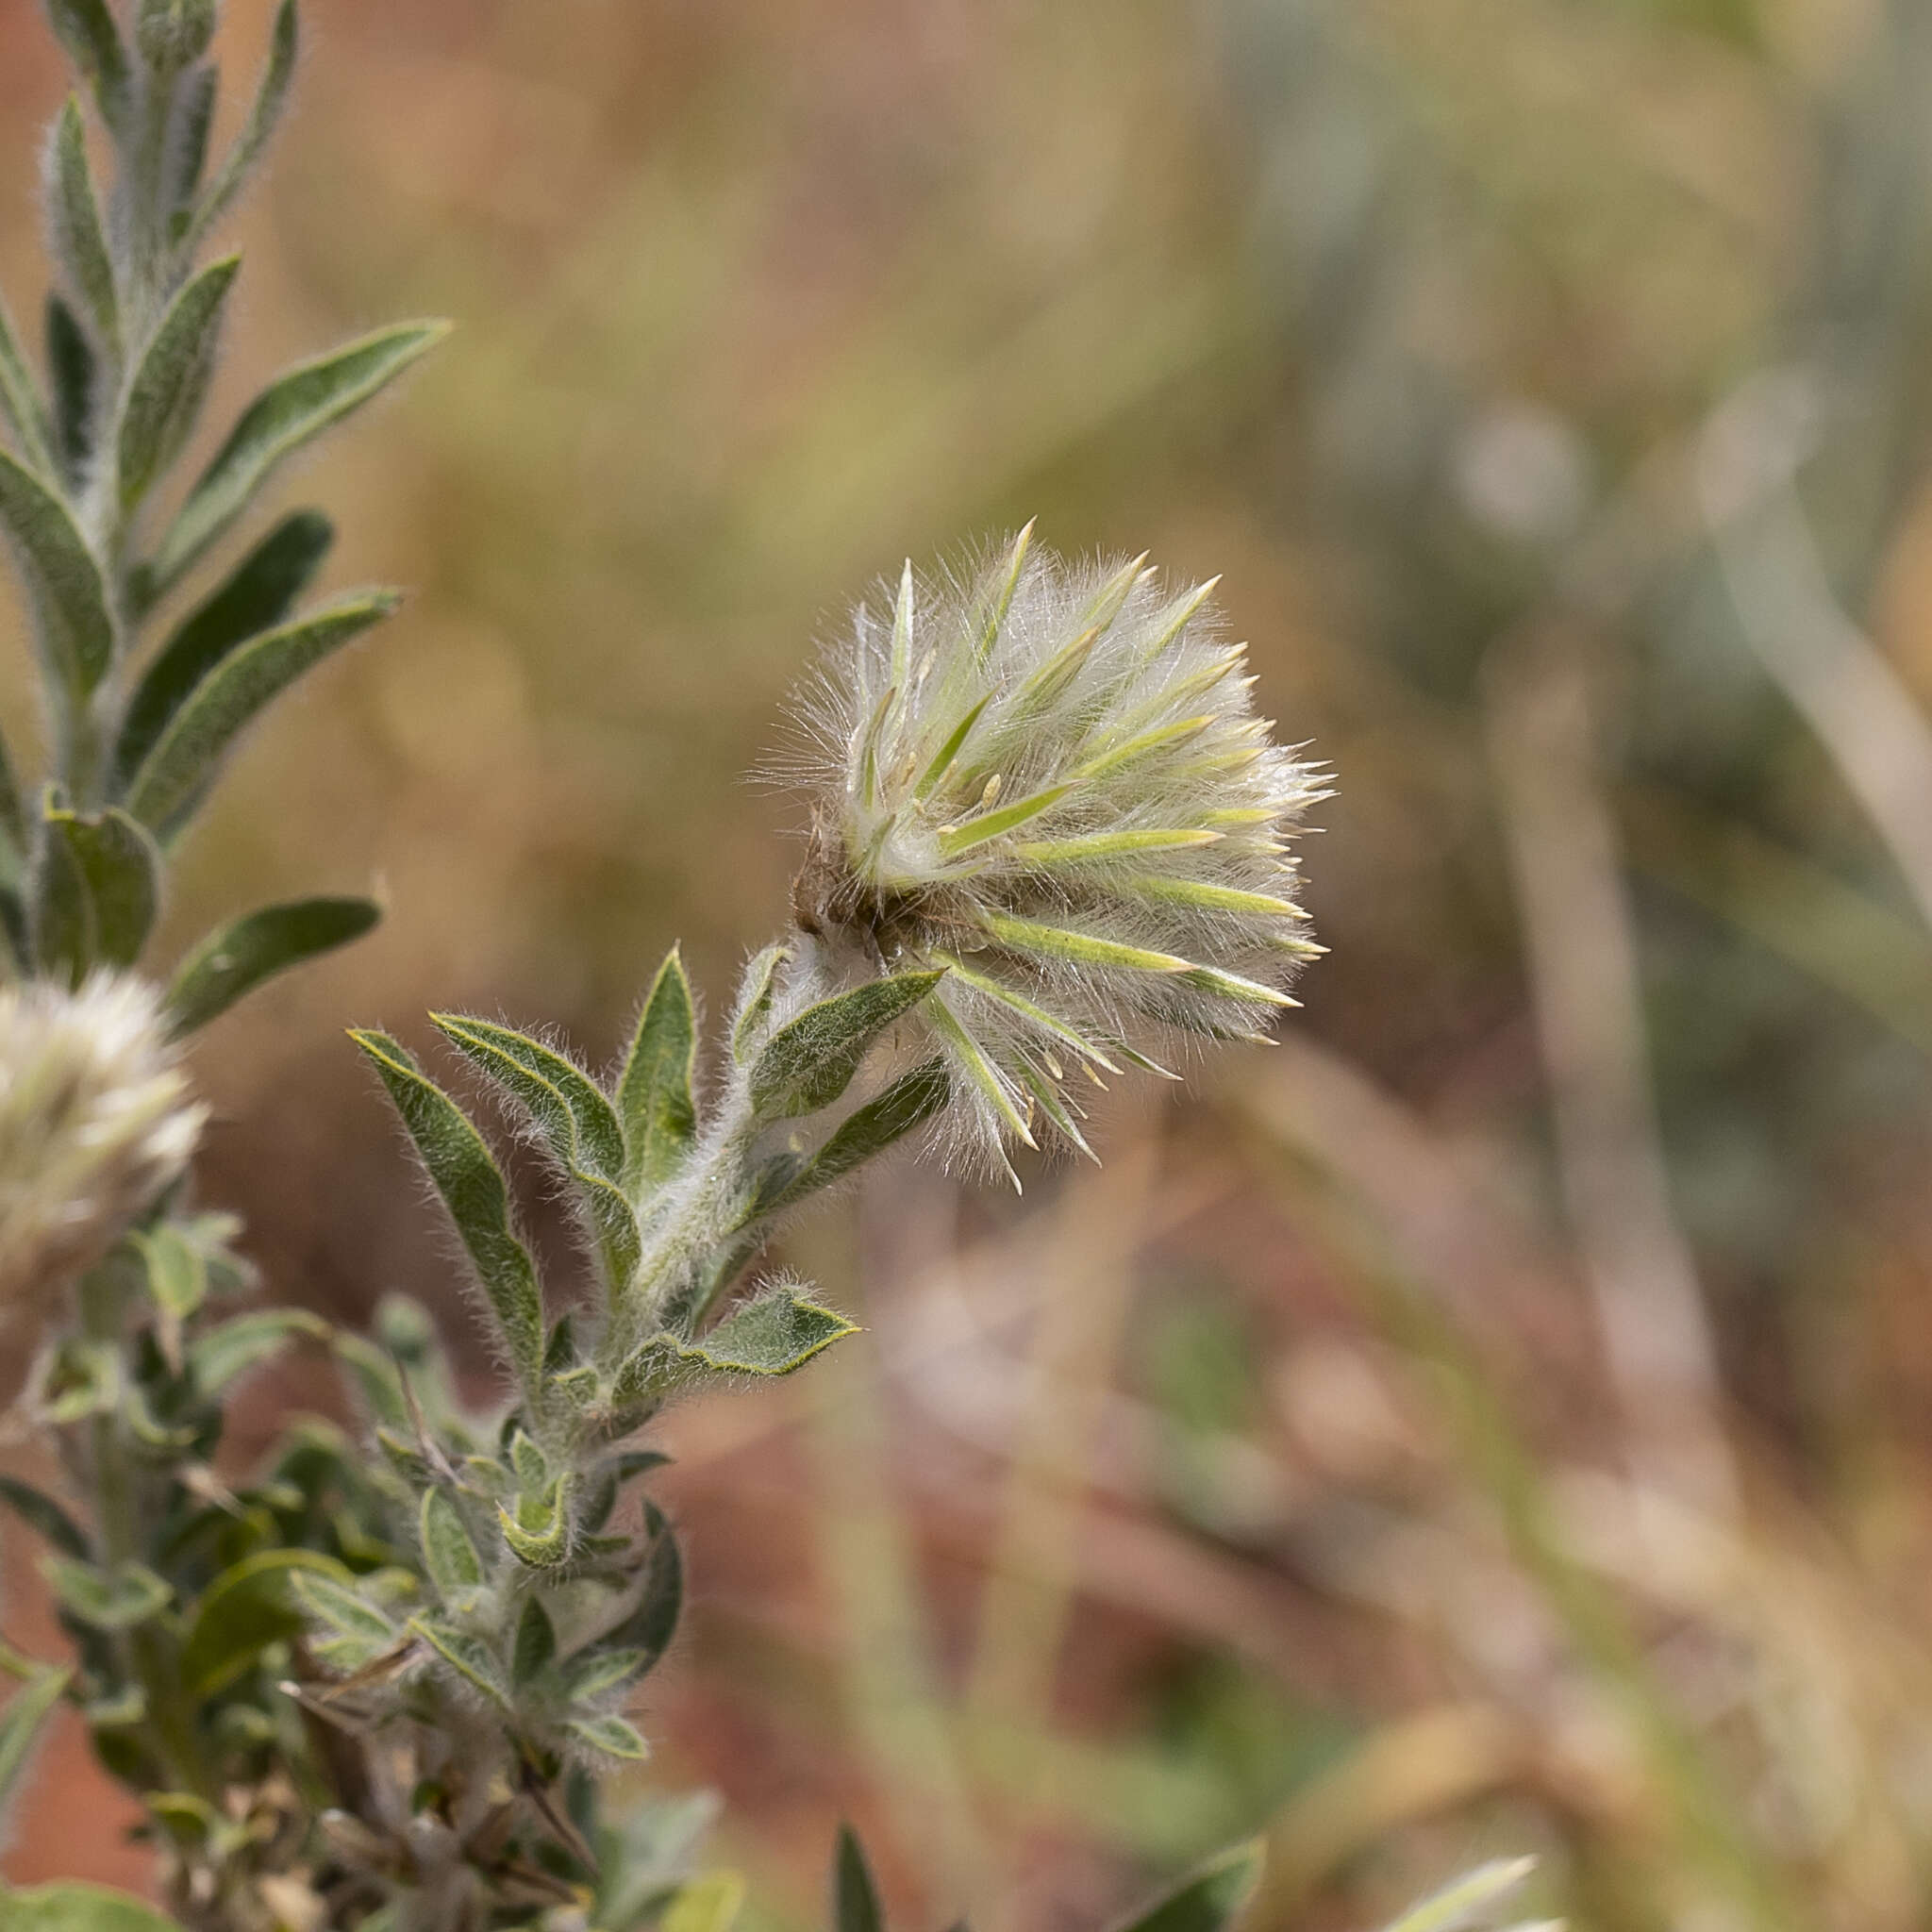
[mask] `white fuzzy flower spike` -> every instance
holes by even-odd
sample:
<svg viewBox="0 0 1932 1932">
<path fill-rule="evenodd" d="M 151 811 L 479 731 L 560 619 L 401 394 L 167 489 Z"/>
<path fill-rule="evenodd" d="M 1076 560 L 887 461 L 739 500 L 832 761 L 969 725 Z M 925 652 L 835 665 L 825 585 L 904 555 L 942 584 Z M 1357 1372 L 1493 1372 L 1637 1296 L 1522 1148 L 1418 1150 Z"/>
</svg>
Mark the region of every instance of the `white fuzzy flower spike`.
<svg viewBox="0 0 1932 1932">
<path fill-rule="evenodd" d="M 908 562 L 882 614 L 864 606 L 802 707 L 809 747 L 793 773 L 812 793 L 811 850 L 793 890 L 796 924 L 824 951 L 829 974 L 944 969 L 946 976 L 913 1016 L 952 1069 L 958 1152 L 999 1166 L 1008 1146 L 1054 1136 L 1085 1152 L 1071 1074 L 1099 1077 L 1130 1063 L 1162 1072 L 1141 1051 L 1171 1032 L 1222 1039 L 1260 1038 L 1314 946 L 1296 898 L 1297 865 L 1286 842 L 1307 808 L 1327 794 L 1324 774 L 1272 740 L 1270 723 L 1254 713 L 1241 647 L 1225 641 L 1208 583 L 1174 591 L 1139 558 L 1124 564 L 1069 565 L 1030 544 L 1031 528 L 967 577 L 917 578 Z"/>
<path fill-rule="evenodd" d="M 154 990 L 140 980 L 101 974 L 72 992 L 48 982 L 0 987 L 0 1335 L 35 1326 L 52 1311 L 53 1299 L 98 1259 L 185 1169 L 205 1118 L 178 1068 Z"/>
</svg>

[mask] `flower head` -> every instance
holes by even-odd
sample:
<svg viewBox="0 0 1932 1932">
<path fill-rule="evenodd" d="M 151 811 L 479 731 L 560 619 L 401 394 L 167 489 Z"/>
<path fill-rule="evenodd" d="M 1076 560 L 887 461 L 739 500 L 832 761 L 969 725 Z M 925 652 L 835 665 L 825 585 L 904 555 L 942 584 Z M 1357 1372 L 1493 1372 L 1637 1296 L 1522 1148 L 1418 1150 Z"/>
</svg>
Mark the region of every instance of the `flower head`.
<svg viewBox="0 0 1932 1932">
<path fill-rule="evenodd" d="M 184 1170 L 205 1117 L 178 1070 L 154 990 L 137 979 L 102 974 L 88 979 L 76 992 L 46 982 L 0 988 L 0 1334 L 39 1324 L 57 1294 L 98 1259 Z"/>
<path fill-rule="evenodd" d="M 1290 1000 L 1285 989 L 1314 946 L 1296 898 L 1297 866 L 1286 841 L 1307 807 L 1326 794 L 1322 773 L 1273 741 L 1270 723 L 1254 713 L 1241 646 L 1226 642 L 1207 584 L 1174 591 L 1145 562 L 1069 564 L 1029 545 L 1030 529 L 970 575 L 920 581 L 908 566 L 880 610 L 863 605 L 804 706 L 813 817 L 809 856 L 794 885 L 794 920 L 840 973 L 944 969 L 945 976 L 912 1015 L 951 1068 L 964 1150 L 1001 1160 L 1009 1142 L 1035 1144 L 1041 1126 L 1085 1151 L 1070 1072 L 1116 1072 L 1167 1034 L 1253 1039 Z"/>
</svg>

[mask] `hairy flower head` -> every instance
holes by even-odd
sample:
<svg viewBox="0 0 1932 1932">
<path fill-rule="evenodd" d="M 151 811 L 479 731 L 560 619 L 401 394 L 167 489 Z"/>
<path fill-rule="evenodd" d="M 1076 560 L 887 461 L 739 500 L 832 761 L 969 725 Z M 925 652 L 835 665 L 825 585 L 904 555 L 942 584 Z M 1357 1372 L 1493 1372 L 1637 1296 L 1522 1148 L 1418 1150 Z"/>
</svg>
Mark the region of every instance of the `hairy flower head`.
<svg viewBox="0 0 1932 1932">
<path fill-rule="evenodd" d="M 205 1118 L 178 1068 L 153 989 L 134 978 L 97 974 L 75 991 L 45 982 L 0 988 L 0 1336 L 38 1324 L 60 1291 L 95 1262 L 184 1170 Z"/>
<path fill-rule="evenodd" d="M 1241 646 L 1226 641 L 1208 585 L 1166 587 L 1144 560 L 1072 565 L 1029 545 L 1030 529 L 974 571 L 921 581 L 908 566 L 879 609 L 862 605 L 803 708 L 809 748 L 799 768 L 813 799 L 810 852 L 793 888 L 794 921 L 841 972 L 943 970 L 945 975 L 911 1017 L 950 1066 L 963 1151 L 1001 1160 L 1009 1141 L 1035 1144 L 1042 1126 L 1085 1151 L 1070 1074 L 1116 1072 L 1169 1034 L 1254 1039 L 1274 1015 L 1299 965 L 1313 953 L 1288 841 L 1306 808 L 1326 794 L 1322 773 L 1273 740 L 1271 722 L 1255 715 Z"/>
</svg>

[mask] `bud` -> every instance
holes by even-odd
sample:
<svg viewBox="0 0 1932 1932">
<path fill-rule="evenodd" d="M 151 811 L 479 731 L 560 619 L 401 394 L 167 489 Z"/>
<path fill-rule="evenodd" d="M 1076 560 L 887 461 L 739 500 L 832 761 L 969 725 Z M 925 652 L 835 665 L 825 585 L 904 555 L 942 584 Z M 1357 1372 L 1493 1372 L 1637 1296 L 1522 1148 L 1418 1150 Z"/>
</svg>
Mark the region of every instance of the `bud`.
<svg viewBox="0 0 1932 1932">
<path fill-rule="evenodd" d="M 1269 722 L 1255 715 L 1241 647 L 1226 642 L 1208 585 L 1164 588 L 1144 563 L 1070 565 L 1029 546 L 1030 530 L 965 578 L 916 579 L 909 564 L 880 612 L 863 606 L 802 708 L 806 752 L 793 762 L 813 795 L 810 852 L 794 886 L 794 921 L 811 941 L 810 976 L 843 981 L 863 974 L 943 969 L 946 975 L 908 1022 L 949 1064 L 959 1152 L 998 1166 L 1009 1144 L 1054 1138 L 1081 1149 L 1079 1085 L 1118 1071 L 1173 1037 L 1260 1038 L 1303 960 L 1313 954 L 1288 841 L 1307 807 L 1326 794 L 1323 774 L 1274 741 Z"/>
<path fill-rule="evenodd" d="M 136 25 L 137 41 L 144 60 L 158 73 L 173 74 L 192 64 L 207 51 L 219 24 L 219 0 L 141 0 Z"/>
<path fill-rule="evenodd" d="M 65 1288 L 94 1264 L 187 1166 L 206 1113 L 192 1102 L 151 988 L 137 979 L 97 974 L 75 992 L 45 983 L 0 987 L 0 1341 L 30 1337 Z"/>
</svg>

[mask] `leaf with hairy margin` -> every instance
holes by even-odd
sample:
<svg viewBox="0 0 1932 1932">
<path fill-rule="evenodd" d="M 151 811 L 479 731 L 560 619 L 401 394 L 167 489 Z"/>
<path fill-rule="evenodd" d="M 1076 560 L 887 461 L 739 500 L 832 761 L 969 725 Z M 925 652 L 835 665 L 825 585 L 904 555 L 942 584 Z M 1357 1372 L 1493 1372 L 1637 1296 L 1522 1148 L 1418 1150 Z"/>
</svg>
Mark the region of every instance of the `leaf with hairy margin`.
<svg viewBox="0 0 1932 1932">
<path fill-rule="evenodd" d="M 267 979 L 360 938 L 381 922 L 381 908 L 373 901 L 357 897 L 320 897 L 267 907 L 237 919 L 210 934 L 177 968 L 163 1002 L 174 1036 L 183 1038 L 210 1022 Z"/>
<path fill-rule="evenodd" d="M 50 452 L 59 475 L 71 490 L 82 486 L 92 449 L 94 403 L 99 374 L 98 358 L 76 314 L 58 291 L 49 291 L 45 300 L 43 327 L 50 392 L 48 426 Z"/>
<path fill-rule="evenodd" d="M 235 739 L 273 699 L 310 669 L 391 614 L 400 600 L 394 592 L 381 591 L 347 596 L 253 639 L 230 653 L 195 685 L 126 783 L 126 808 L 164 838 L 192 814 L 214 777 L 220 760 Z"/>
<path fill-rule="evenodd" d="M 128 103 L 130 62 L 108 0 L 47 0 L 47 10 L 53 30 L 71 60 L 87 80 L 105 121 L 110 128 L 121 128 Z"/>
<path fill-rule="evenodd" d="M 433 1487 L 424 1492 L 419 1516 L 419 1530 L 425 1561 L 429 1575 L 445 1601 L 458 1599 L 480 1588 L 486 1579 L 483 1564 L 454 1499 L 441 1487 Z"/>
<path fill-rule="evenodd" d="M 354 1586 L 353 1574 L 340 1562 L 319 1552 L 298 1548 L 273 1548 L 256 1553 L 225 1570 L 203 1592 L 189 1620 L 180 1656 L 181 1687 L 197 1702 L 212 1696 L 242 1675 L 271 1644 L 299 1636 L 307 1627 L 307 1616 L 293 1587 L 295 1574 L 308 1571 L 348 1589 Z"/>
<path fill-rule="evenodd" d="M 273 1308 L 239 1314 L 198 1335 L 187 1348 L 187 1362 L 199 1391 L 206 1395 L 217 1394 L 252 1369 L 268 1360 L 299 1337 L 325 1343 L 335 1333 L 327 1322 L 311 1312 L 294 1308 Z"/>
<path fill-rule="evenodd" d="M 788 1163 L 777 1168 L 754 1200 L 756 1214 L 774 1214 L 841 1180 L 942 1111 L 950 1096 L 951 1083 L 944 1062 L 936 1058 L 899 1078 L 845 1120 L 816 1153 L 799 1164 Z"/>
<path fill-rule="evenodd" d="M 206 266 L 179 290 L 164 313 L 136 368 L 120 410 L 117 477 L 123 511 L 130 511 L 179 453 L 192 428 L 212 373 L 226 298 L 240 266 L 240 256 L 230 256 Z"/>
<path fill-rule="evenodd" d="M 873 1042 L 889 1027 L 926 997 L 944 976 L 943 971 L 907 974 L 873 980 L 812 1006 L 776 1031 L 754 1063 L 750 1076 L 751 1096 L 758 1113 L 765 1118 L 795 1117 L 828 1107 L 842 1094 Z"/>
<path fill-rule="evenodd" d="M 36 640 L 48 679 L 74 708 L 92 691 L 113 659 L 114 631 L 101 569 L 70 511 L 45 482 L 7 454 L 0 451 L 0 525 L 13 544 L 35 623 Z"/>
<path fill-rule="evenodd" d="M 99 342 L 111 354 L 118 351 L 121 325 L 112 258 L 88 158 L 85 127 L 77 102 L 70 95 L 57 118 L 50 145 L 46 193 L 49 232 L 53 249 L 72 288 L 83 303 Z"/>
<path fill-rule="evenodd" d="M 618 1086 L 618 1108 L 625 1137 L 624 1190 L 633 1201 L 662 1185 L 678 1170 L 696 1138 L 696 1116 L 691 1084 L 696 1054 L 695 1008 L 678 949 L 674 947 L 661 966 L 641 1012 Z"/>
<path fill-rule="evenodd" d="M 511 1361 L 527 1391 L 540 1387 L 545 1339 L 542 1302 L 533 1261 L 511 1227 L 508 1191 L 501 1173 L 475 1124 L 423 1073 L 400 1043 L 378 1031 L 352 1029 L 350 1036 L 374 1063 L 449 1212 L 478 1275 Z"/>
<path fill-rule="evenodd" d="M 165 591 L 239 518 L 270 474 L 290 455 L 370 399 L 448 332 L 443 323 L 408 323 L 385 328 L 285 373 L 250 404 L 181 507 L 151 562 L 149 581 L 153 595 Z"/>
<path fill-rule="evenodd" d="M 48 809 L 36 901 L 37 948 L 43 971 L 65 970 L 75 985 L 95 963 L 125 969 L 138 958 L 158 910 L 160 858 L 151 835 L 127 814 L 113 807 L 97 817 L 87 818 L 60 809 Z"/>
</svg>

